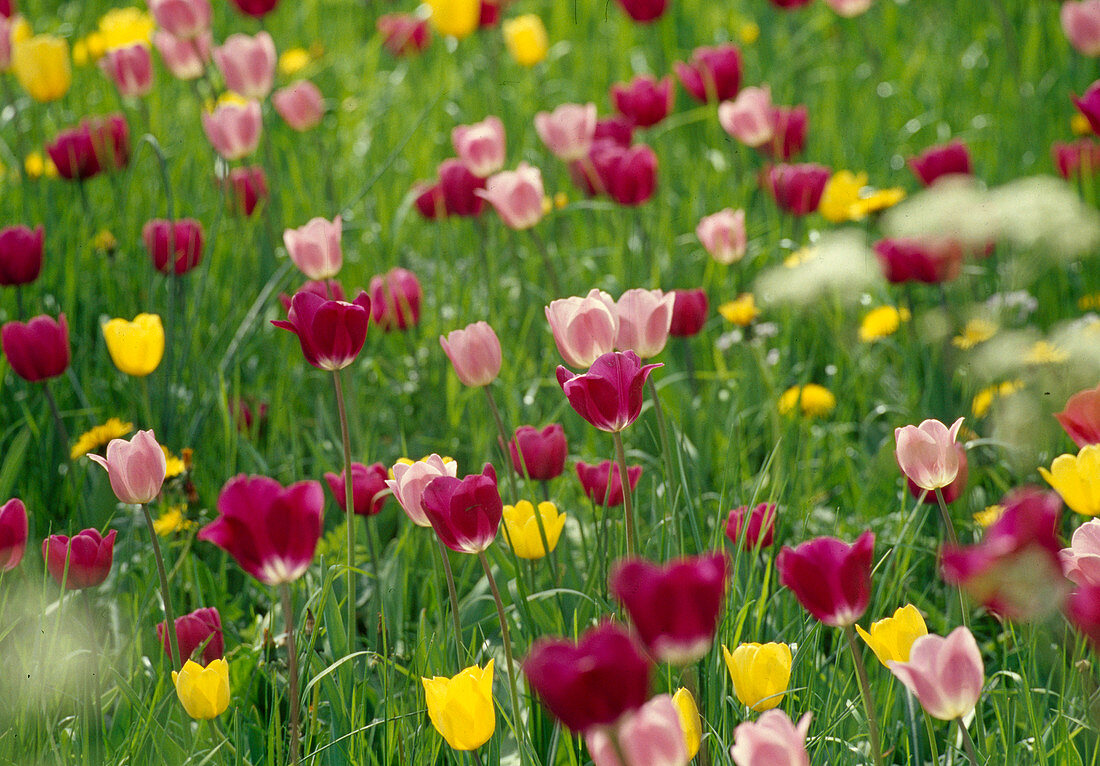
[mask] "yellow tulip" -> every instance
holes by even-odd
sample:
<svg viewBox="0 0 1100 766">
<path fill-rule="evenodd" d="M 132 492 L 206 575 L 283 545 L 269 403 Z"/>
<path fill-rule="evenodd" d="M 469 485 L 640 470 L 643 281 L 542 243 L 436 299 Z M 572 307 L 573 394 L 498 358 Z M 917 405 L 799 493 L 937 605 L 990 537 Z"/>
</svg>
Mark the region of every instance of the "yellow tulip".
<svg viewBox="0 0 1100 766">
<path fill-rule="evenodd" d="M 64 39 L 51 35 L 38 35 L 14 44 L 12 55 L 12 67 L 17 78 L 21 85 L 35 101 L 48 102 L 57 100 L 64 96 L 70 88 L 72 79 L 68 44 Z"/>
<path fill-rule="evenodd" d="M 502 28 L 506 45 L 513 59 L 522 66 L 531 67 L 545 59 L 548 51 L 549 44 L 547 32 L 541 18 L 534 14 L 526 14 L 504 22 Z"/>
<path fill-rule="evenodd" d="M 1076 512 L 1088 516 L 1095 516 L 1100 513 L 1100 445 L 1091 444 L 1082 447 L 1078 455 L 1064 454 L 1057 457 L 1052 464 L 1050 470 L 1040 467 L 1039 472 L 1061 497 L 1070 508 Z"/>
<path fill-rule="evenodd" d="M 109 354 L 117 368 L 124 373 L 136 377 L 145 377 L 157 368 L 163 356 L 165 341 L 164 332 L 160 317 L 154 314 L 139 314 L 132 322 L 119 318 L 109 320 L 102 328 Z"/>
<path fill-rule="evenodd" d="M 483 669 L 476 665 L 466 668 L 452 678 L 440 677 L 422 678 L 426 699 L 429 717 L 434 727 L 453 749 L 463 751 L 474 750 L 487 742 L 495 732 L 495 712 L 492 694 L 493 660 Z"/>
<path fill-rule="evenodd" d="M 535 509 L 532 503 L 526 500 L 521 500 L 514 506 L 503 506 L 503 518 L 509 543 L 517 556 L 524 559 L 539 559 L 546 555 L 535 514 Z M 566 515 L 558 512 L 555 505 L 550 502 L 541 502 L 538 506 L 538 511 L 546 536 L 550 551 L 555 550 L 566 520 Z"/>
<path fill-rule="evenodd" d="M 859 635 L 872 650 L 882 665 L 888 666 L 888 661 L 909 662 L 911 646 L 917 638 L 928 633 L 924 619 L 915 607 L 910 604 L 896 610 L 893 616 L 872 623 L 870 631 L 866 631 L 857 624 L 856 629 Z"/>
<path fill-rule="evenodd" d="M 686 688 L 679 688 L 672 697 L 672 701 L 678 713 L 687 748 L 689 762 L 698 753 L 701 741 L 701 721 L 699 712 L 693 696 Z"/>
<path fill-rule="evenodd" d="M 187 713 L 193 718 L 203 720 L 215 718 L 227 709 L 230 699 L 230 692 L 228 664 L 224 658 L 214 659 L 206 668 L 189 659 L 180 672 L 172 671 L 172 678 L 177 694 Z"/>
<path fill-rule="evenodd" d="M 478 28 L 480 17 L 481 5 L 480 0 L 426 0 L 432 12 L 430 19 L 433 26 L 442 34 L 462 39 L 468 36 Z"/>
<path fill-rule="evenodd" d="M 740 702 L 755 711 L 760 712 L 777 707 L 788 689 L 792 662 L 792 655 L 788 645 L 780 643 L 742 643 L 731 653 L 726 647 L 722 647 L 725 662 L 733 684 L 735 693 Z"/>
</svg>

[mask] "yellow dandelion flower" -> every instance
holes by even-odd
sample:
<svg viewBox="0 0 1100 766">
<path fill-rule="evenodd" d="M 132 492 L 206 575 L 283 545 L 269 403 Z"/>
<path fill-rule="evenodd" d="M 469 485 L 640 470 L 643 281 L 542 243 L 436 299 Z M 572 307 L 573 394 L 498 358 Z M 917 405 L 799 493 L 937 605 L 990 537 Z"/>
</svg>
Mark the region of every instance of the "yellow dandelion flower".
<svg viewBox="0 0 1100 766">
<path fill-rule="evenodd" d="M 553 198 L 555 208 L 561 209 L 567 206 L 569 202 L 569 199 L 566 193 L 562 192 L 557 192 Z"/>
<path fill-rule="evenodd" d="M 164 453 L 166 461 L 166 470 L 165 479 L 169 479 L 181 475 L 186 469 L 185 462 L 179 457 L 172 455 L 167 446 L 161 445 L 161 448 Z"/>
<path fill-rule="evenodd" d="M 106 229 L 102 229 L 94 236 L 92 242 L 93 246 L 97 251 L 106 252 L 113 252 L 118 247 L 118 241 L 110 231 Z"/>
<path fill-rule="evenodd" d="M 286 50 L 279 56 L 278 66 L 280 73 L 285 76 L 293 76 L 302 70 L 311 62 L 312 58 L 308 50 L 299 47 Z"/>
<path fill-rule="evenodd" d="M 1100 293 L 1093 293 L 1081 297 L 1078 301 L 1078 308 L 1083 311 L 1086 311 L 1100 308 Z"/>
<path fill-rule="evenodd" d="M 959 349 L 968 350 L 992 338 L 999 329 L 995 323 L 982 318 L 975 318 L 968 321 L 961 333 L 952 340 L 952 344 Z"/>
<path fill-rule="evenodd" d="M 719 305 L 718 311 L 726 320 L 740 327 L 747 327 L 755 320 L 760 313 L 760 309 L 756 306 L 753 294 L 749 293 L 742 293 L 737 299 Z"/>
<path fill-rule="evenodd" d="M 1087 136 L 1092 134 L 1092 128 L 1087 118 L 1079 112 L 1075 112 L 1070 120 L 1071 131 L 1078 136 Z"/>
<path fill-rule="evenodd" d="M 816 257 L 817 253 L 816 248 L 807 246 L 794 252 L 783 261 L 783 266 L 791 269 L 795 268 L 803 264 Z"/>
<path fill-rule="evenodd" d="M 124 437 L 134 431 L 134 423 L 124 422 L 118 418 L 110 418 L 103 424 L 96 426 L 79 436 L 72 448 L 70 455 L 73 461 L 84 455 L 107 445 L 112 439 Z"/>
<path fill-rule="evenodd" d="M 870 342 L 893 335 L 898 329 L 901 323 L 910 320 L 910 312 L 905 308 L 899 308 L 888 305 L 884 305 L 873 309 L 864 316 L 859 329 L 859 337 L 861 341 Z"/>
<path fill-rule="evenodd" d="M 809 417 L 819 417 L 827 414 L 835 408 L 836 404 L 835 395 L 823 386 L 811 383 L 804 386 L 795 386 L 782 393 L 778 403 L 778 409 L 781 415 L 792 414 L 797 406 L 803 415 Z"/>
<path fill-rule="evenodd" d="M 59 175 L 57 169 L 53 161 L 38 151 L 35 151 L 28 154 L 24 162 L 24 167 L 27 177 L 33 180 L 45 176 L 48 178 L 55 178 Z"/>
<path fill-rule="evenodd" d="M 751 45 L 759 39 L 761 32 L 759 25 L 752 21 L 746 21 L 741 24 L 738 29 L 738 35 L 743 45 Z"/>
<path fill-rule="evenodd" d="M 1062 349 L 1045 340 L 1041 340 L 1032 345 L 1025 357 L 1025 362 L 1032 365 L 1059 364 L 1069 359 L 1069 354 Z"/>
<path fill-rule="evenodd" d="M 158 536 L 165 537 L 180 531 L 186 530 L 194 526 L 194 522 L 186 519 L 183 514 L 183 506 L 172 506 L 162 513 L 154 522 L 154 531 Z"/>
<path fill-rule="evenodd" d="M 973 514 L 974 521 L 980 526 L 984 528 L 988 527 L 998 520 L 1004 514 L 1005 508 L 1003 505 L 995 504 L 989 506 L 983 510 Z"/>
</svg>

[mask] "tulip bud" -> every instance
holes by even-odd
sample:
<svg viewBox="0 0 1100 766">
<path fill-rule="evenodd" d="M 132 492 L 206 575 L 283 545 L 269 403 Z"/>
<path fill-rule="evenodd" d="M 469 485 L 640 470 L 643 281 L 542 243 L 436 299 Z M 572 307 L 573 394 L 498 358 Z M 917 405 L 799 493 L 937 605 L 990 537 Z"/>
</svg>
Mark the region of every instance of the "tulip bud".
<svg viewBox="0 0 1100 766">
<path fill-rule="evenodd" d="M 113 439 L 108 444 L 105 458 L 88 452 L 89 459 L 103 467 L 108 473 L 112 489 L 120 502 L 137 505 L 152 502 L 159 494 L 166 475 L 166 459 L 164 451 L 156 440 L 152 430 L 137 431 L 131 440 Z"/>
<path fill-rule="evenodd" d="M 28 39 L 15 43 L 12 49 L 11 62 L 13 71 L 20 84 L 34 100 L 43 103 L 55 101 L 63 97 L 71 86 L 72 76 L 68 43 L 64 39 L 50 35 L 37 35 Z"/>
<path fill-rule="evenodd" d="M 775 503 L 760 503 L 750 510 L 748 506 L 741 506 L 730 511 L 725 530 L 726 536 L 733 545 L 742 547 L 742 549 L 749 552 L 769 547 L 774 543 L 774 527 L 777 509 Z"/>
<path fill-rule="evenodd" d="M 507 543 L 517 557 L 528 560 L 539 559 L 547 555 L 547 547 L 544 546 L 535 507 L 530 501 L 522 500 L 513 505 L 504 505 L 503 510 L 503 521 L 505 526 Z M 548 501 L 538 503 L 537 512 L 546 535 L 546 542 L 551 552 L 555 549 L 567 518 L 565 514 L 559 512 L 554 504 Z"/>
<path fill-rule="evenodd" d="M 745 254 L 747 247 L 747 234 L 745 228 L 745 211 L 726 208 L 716 213 L 703 217 L 696 226 L 696 234 L 705 249 L 717 263 L 728 265 L 740 260 Z"/>
<path fill-rule="evenodd" d="M 658 164 L 656 155 L 650 147 L 644 144 L 637 144 L 629 149 L 619 150 L 611 155 L 614 159 L 607 169 L 601 172 L 601 179 L 608 194 L 618 204 L 630 206 L 640 205 L 651 198 L 655 191 Z"/>
<path fill-rule="evenodd" d="M 28 535 L 28 522 L 26 509 L 24 503 L 19 498 L 12 498 L 0 507 L 0 572 L 12 571 L 21 561 L 25 552 Z"/>
<path fill-rule="evenodd" d="M 253 37 L 240 33 L 230 35 L 221 46 L 214 48 L 213 57 L 216 65 L 223 76 L 227 90 L 237 94 L 243 98 L 262 100 L 270 93 L 273 85 L 277 56 L 273 38 L 266 32 L 262 31 Z"/>
<path fill-rule="evenodd" d="M 242 14 L 256 18 L 260 18 L 274 10 L 278 4 L 278 0 L 230 0 L 233 6 Z"/>
<path fill-rule="evenodd" d="M 130 98 L 146 96 L 151 90 L 153 83 L 152 59 L 148 46 L 143 42 L 109 50 L 99 61 L 99 66 L 115 84 L 121 96 Z"/>
<path fill-rule="evenodd" d="M 857 624 L 856 631 L 875 654 L 881 664 L 889 669 L 891 661 L 908 662 L 910 658 L 911 647 L 916 639 L 928 633 L 924 619 L 911 603 L 896 610 L 893 616 L 874 622 L 868 632 Z"/>
<path fill-rule="evenodd" d="M 650 23 L 657 20 L 663 15 L 667 8 L 669 0 L 618 0 L 619 4 L 628 15 L 635 21 L 641 23 Z"/>
<path fill-rule="evenodd" d="M 210 30 L 211 8 L 208 0 L 147 0 L 147 4 L 155 19 L 158 27 L 179 38 L 191 40 Z"/>
<path fill-rule="evenodd" d="M 488 178 L 485 189 L 475 191 L 477 195 L 487 200 L 494 207 L 504 223 L 512 229 L 519 230 L 531 228 L 539 222 L 543 215 L 543 206 L 544 189 L 540 170 L 522 161 L 515 171 L 502 171 Z"/>
<path fill-rule="evenodd" d="M 597 119 L 597 112 L 595 103 L 581 104 L 561 104 L 550 113 L 540 112 L 535 115 L 534 122 L 539 137 L 552 153 L 564 162 L 571 162 L 584 157 L 592 145 Z"/>
<path fill-rule="evenodd" d="M 479 216 L 484 210 L 485 202 L 480 195 L 486 184 L 486 180 L 476 175 L 459 159 L 449 159 L 440 164 L 439 171 L 439 188 L 446 214 L 470 217 Z"/>
<path fill-rule="evenodd" d="M 492 695 L 493 663 L 491 658 L 484 668 L 475 665 L 465 669 L 452 678 L 438 677 L 421 679 L 424 688 L 429 718 L 434 728 L 453 749 L 461 751 L 475 750 L 488 742 L 495 730 L 495 709 Z"/>
<path fill-rule="evenodd" d="M 563 472 L 567 451 L 567 444 L 563 428 L 558 424 L 550 424 L 540 431 L 529 425 L 520 426 L 508 444 L 513 467 L 518 475 L 526 475 L 533 480 L 548 481 L 559 476 Z"/>
<path fill-rule="evenodd" d="M 744 145 L 755 148 L 763 146 L 771 142 L 776 130 L 774 109 L 772 105 L 770 88 L 766 85 L 760 87 L 752 86 L 741 91 L 734 100 L 722 102 L 718 108 L 719 122 L 726 132 Z"/>
<path fill-rule="evenodd" d="M 298 337 L 303 354 L 307 362 L 318 369 L 335 371 L 348 366 L 355 360 L 365 341 L 371 310 L 371 301 L 363 291 L 353 302 L 327 300 L 311 292 L 300 291 L 293 297 L 287 320 L 274 320 L 271 324 L 295 333 Z"/>
<path fill-rule="evenodd" d="M 618 332 L 619 321 L 615 309 L 615 302 L 605 293 L 594 288 L 584 297 L 571 297 L 552 301 L 544 310 L 554 336 L 555 343 L 564 361 L 576 368 L 589 367 L 599 357 L 613 350 Z"/>
<path fill-rule="evenodd" d="M 741 58 L 739 50 L 733 45 L 727 44 L 722 46 L 697 48 L 693 51 L 691 63 L 675 62 L 674 69 L 683 86 L 696 101 L 707 103 L 716 100 L 720 102 L 733 98 L 738 94 L 741 78 Z"/>
<path fill-rule="evenodd" d="M 724 660 L 739 701 L 754 711 L 761 712 L 778 707 L 788 690 L 792 661 L 790 646 L 782 643 L 743 643 L 732 652 L 722 646 Z"/>
<path fill-rule="evenodd" d="M 212 660 L 205 668 L 189 659 L 180 671 L 172 671 L 172 679 L 179 698 L 189 716 L 199 720 L 207 720 L 215 718 L 226 710 L 230 701 L 230 693 L 228 664 L 224 658 Z"/>
<path fill-rule="evenodd" d="M 208 664 L 224 655 L 224 641 L 220 617 L 217 609 L 212 607 L 198 609 L 189 614 L 176 618 L 174 622 L 181 659 L 190 660 L 197 650 L 202 646 L 202 662 Z M 163 646 L 166 654 L 171 659 L 170 641 L 165 621 L 156 625 L 157 635 Z"/>
<path fill-rule="evenodd" d="M 502 518 L 503 506 L 498 490 L 495 470 L 490 464 L 486 464 L 482 473 L 467 476 L 460 480 L 454 476 L 445 475 L 435 478 L 424 488 L 421 503 L 426 516 L 441 541 L 449 548 L 458 552 L 473 554 L 482 552 L 490 546 L 495 538 Z"/>
<path fill-rule="evenodd" d="M 700 749 L 702 733 L 701 717 L 695 700 L 688 688 L 679 688 L 672 697 L 672 701 L 677 710 L 686 746 L 688 760 L 694 759 Z"/>
<path fill-rule="evenodd" d="M 457 156 L 470 173 L 479 178 L 485 178 L 500 170 L 505 163 L 505 136 L 503 124 L 498 117 L 490 116 L 478 123 L 456 126 L 452 132 L 452 142 Z"/>
<path fill-rule="evenodd" d="M 219 105 L 211 112 L 203 112 L 201 119 L 204 132 L 216 152 L 228 161 L 238 160 L 254 152 L 259 144 L 262 127 L 262 116 L 259 101 L 252 100 L 243 104 L 231 101 Z"/>
<path fill-rule="evenodd" d="M 324 101 L 320 90 L 311 81 L 301 80 L 272 93 L 272 103 L 275 109 L 287 124 L 295 131 L 305 132 L 320 124 L 324 114 Z"/>
<path fill-rule="evenodd" d="M 142 313 L 136 316 L 132 322 L 121 318 L 114 318 L 105 323 L 102 328 L 108 351 L 116 367 L 125 374 L 136 377 L 144 377 L 156 370 L 163 356 L 165 343 L 165 334 L 159 315 Z"/>
<path fill-rule="evenodd" d="M 640 75 L 628 83 L 617 83 L 611 86 L 610 92 L 611 100 L 617 111 L 631 121 L 634 126 L 647 128 L 660 123 L 670 113 L 673 102 L 673 82 L 671 77 L 665 77 L 660 80 L 648 75 Z"/>
<path fill-rule="evenodd" d="M 896 458 L 904 474 L 922 489 L 930 491 L 948 486 L 955 480 L 959 466 L 958 454 L 954 448 L 958 431 L 964 418 L 959 418 L 949 428 L 937 420 L 931 419 L 923 421 L 919 426 L 907 426 L 894 430 L 897 444 Z"/>
<path fill-rule="evenodd" d="M 909 159 L 909 167 L 920 182 L 925 186 L 930 186 L 941 177 L 954 174 L 963 174 L 968 175 L 972 173 L 969 151 L 964 143 L 956 140 L 947 144 L 931 147 L 916 157 Z"/>
<path fill-rule="evenodd" d="M 128 126 L 122 114 L 114 114 L 106 117 L 85 119 L 76 127 L 60 131 L 47 146 L 47 152 L 61 177 L 70 180 L 81 180 L 93 177 L 101 172 L 121 169 L 129 163 L 129 139 Z"/>
<path fill-rule="evenodd" d="M 504 22 L 502 28 L 507 49 L 514 60 L 522 66 L 531 67 L 539 63 L 545 59 L 549 48 L 549 42 L 547 32 L 540 17 L 535 14 L 525 14 Z"/>
<path fill-rule="evenodd" d="M 204 73 L 206 64 L 212 59 L 212 33 L 204 32 L 193 38 L 181 38 L 163 30 L 157 30 L 154 35 L 153 42 L 165 66 L 175 78 L 182 80 L 192 80 L 200 78 Z"/>
<path fill-rule="evenodd" d="M 734 731 L 735 743 L 729 752 L 736 766 L 767 766 L 778 763 L 785 763 L 791 766 L 808 766 L 809 760 L 805 745 L 812 714 L 806 713 L 795 726 L 784 711 L 771 710 L 765 712 L 754 722 L 750 721 L 738 725 Z"/>
<path fill-rule="evenodd" d="M 615 345 L 618 349 L 634 351 L 641 359 L 651 358 L 659 354 L 666 346 L 675 296 L 671 293 L 664 293 L 660 290 L 631 289 L 623 293 L 615 304 L 615 311 L 618 321 Z"/>
<path fill-rule="evenodd" d="M 873 247 L 887 280 L 894 284 L 912 281 L 934 284 L 952 280 L 959 275 L 964 254 L 961 245 L 954 239 L 939 238 L 926 240 L 906 239 L 886 239 L 876 242 Z"/>
<path fill-rule="evenodd" d="M 457 473 L 457 464 L 453 461 L 445 462 L 439 455 L 433 454 L 421 461 L 405 463 L 399 462 L 392 467 L 393 479 L 387 480 L 387 485 L 412 522 L 420 527 L 432 527 L 422 503 L 422 496 L 425 489 L 434 479 L 443 476 L 455 477 Z"/>
<path fill-rule="evenodd" d="M 640 414 L 644 391 L 644 384 L 653 370 L 664 365 L 658 364 L 641 365 L 639 357 L 632 351 L 620 352 L 610 352 L 599 357 L 585 374 L 574 374 L 562 365 L 557 368 L 557 379 L 570 403 L 578 414 L 598 429 L 609 432 L 620 432 L 635 421 Z"/>
<path fill-rule="evenodd" d="M 480 0 L 428 0 L 428 5 L 431 9 L 430 21 L 437 31 L 444 35 L 452 36 L 458 39 L 462 39 L 468 36 L 478 28 L 481 13 Z"/>
<path fill-rule="evenodd" d="M 356 462 L 351 464 L 353 512 L 358 515 L 367 516 L 379 514 L 390 494 L 387 485 L 387 470 L 383 464 L 375 463 L 369 466 Z M 342 470 L 339 475 L 331 472 L 325 472 L 324 477 L 341 510 L 347 513 L 345 475 Z"/>
<path fill-rule="evenodd" d="M 172 272 L 182 276 L 200 264 L 202 257 L 204 238 L 202 223 L 194 219 L 187 218 L 174 221 L 156 219 L 148 221 L 142 229 L 142 239 L 156 270 L 165 274 Z"/>
<path fill-rule="evenodd" d="M 698 334 L 706 323 L 708 312 L 708 300 L 705 291 L 701 289 L 692 290 L 676 290 L 669 330 L 669 334 L 676 337 L 690 337 Z"/>
<path fill-rule="evenodd" d="M 372 277 L 369 287 L 371 299 L 372 317 L 378 327 L 384 332 L 389 332 L 395 329 L 404 330 L 419 323 L 420 315 L 420 307 L 423 296 L 420 284 L 414 273 L 406 269 L 398 267 L 391 270 L 384 275 Z"/>
<path fill-rule="evenodd" d="M 232 168 L 227 179 L 230 192 L 229 197 L 230 206 L 233 212 L 247 216 L 251 216 L 260 201 L 266 200 L 269 196 L 265 173 L 261 166 Z"/>
<path fill-rule="evenodd" d="M 1060 15 L 1062 28 L 1071 45 L 1079 52 L 1090 57 L 1100 56 L 1100 0 L 1067 0 L 1062 4 Z"/>
<path fill-rule="evenodd" d="M 376 22 L 376 28 L 379 34 L 383 36 L 383 45 L 391 55 L 396 56 L 414 55 L 423 51 L 430 42 L 430 31 L 427 21 L 411 14 L 396 13 L 381 15 Z"/>
<path fill-rule="evenodd" d="M 44 242 L 44 229 L 41 224 L 33 230 L 21 225 L 0 229 L 0 285 L 15 286 L 33 283 L 38 278 L 42 266 Z"/>
<path fill-rule="evenodd" d="M 446 336 L 440 336 L 440 343 L 451 362 L 456 374 L 463 385 L 474 387 L 488 386 L 499 374 L 502 362 L 500 342 L 492 328 L 484 320 L 470 325 L 463 329 L 453 331 Z"/>
<path fill-rule="evenodd" d="M 787 162 L 802 152 L 805 144 L 808 122 L 808 111 L 804 105 L 794 107 L 772 107 L 771 123 L 774 127 L 773 137 L 758 148 L 766 155 L 783 162 Z"/>
<path fill-rule="evenodd" d="M 290 258 L 303 274 L 311 280 L 326 280 L 339 274 L 343 259 L 341 245 L 342 221 L 340 216 L 336 216 L 331 222 L 321 217 L 316 217 L 297 229 L 288 229 L 284 231 L 283 239 Z"/>
<path fill-rule="evenodd" d="M 69 331 L 65 315 L 60 314 L 58 321 L 44 315 L 37 316 L 26 323 L 11 321 L 0 327 L 0 345 L 13 371 L 25 380 L 35 382 L 59 376 L 68 368 L 70 361 Z"/>
<path fill-rule="evenodd" d="M 77 590 L 97 586 L 105 580 L 110 571 L 113 560 L 113 548 L 117 532 L 112 529 L 104 538 L 96 529 L 86 529 L 70 538 L 64 535 L 52 535 L 43 541 L 42 550 L 48 572 L 55 581 L 69 590 Z"/>
<path fill-rule="evenodd" d="M 804 164 L 782 164 L 773 166 L 764 174 L 764 184 L 775 200 L 780 210 L 797 216 L 806 215 L 815 211 L 818 207 L 824 189 L 831 175 L 829 168 L 818 164 L 806 163 Z"/>
<path fill-rule="evenodd" d="M 608 507 L 616 507 L 624 503 L 624 495 L 619 466 L 608 459 L 595 467 L 581 462 L 576 465 L 576 471 L 584 493 L 596 505 Z M 628 466 L 627 475 L 631 491 L 635 489 L 642 473 L 642 466 Z"/>
</svg>

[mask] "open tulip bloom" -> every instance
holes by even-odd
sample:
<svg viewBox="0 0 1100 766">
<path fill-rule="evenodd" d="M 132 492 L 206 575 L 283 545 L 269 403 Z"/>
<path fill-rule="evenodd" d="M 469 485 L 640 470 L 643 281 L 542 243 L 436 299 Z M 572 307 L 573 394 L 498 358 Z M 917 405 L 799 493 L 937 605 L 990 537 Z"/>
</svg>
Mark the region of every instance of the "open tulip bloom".
<svg viewBox="0 0 1100 766">
<path fill-rule="evenodd" d="M 622 431 L 636 420 L 640 413 L 643 400 L 643 387 L 652 370 L 663 365 L 659 364 L 641 365 L 638 355 L 631 351 L 607 353 L 595 360 L 587 373 L 579 375 L 560 365 L 557 370 L 557 379 L 574 410 L 592 425 L 601 430 L 613 433 Z"/>
<path fill-rule="evenodd" d="M 363 346 L 371 313 L 371 300 L 363 291 L 352 303 L 328 300 L 309 291 L 299 291 L 292 299 L 287 320 L 271 321 L 276 326 L 297 334 L 304 357 L 311 365 L 323 370 L 340 370 L 353 362 Z"/>
<path fill-rule="evenodd" d="M 486 550 L 495 538 L 503 513 L 503 505 L 497 486 L 496 472 L 490 464 L 486 464 L 482 473 L 467 476 L 462 479 L 452 476 L 441 476 L 432 480 L 424 489 L 421 500 L 425 514 L 438 536 L 447 547 L 458 552 L 476 554 Z"/>
</svg>

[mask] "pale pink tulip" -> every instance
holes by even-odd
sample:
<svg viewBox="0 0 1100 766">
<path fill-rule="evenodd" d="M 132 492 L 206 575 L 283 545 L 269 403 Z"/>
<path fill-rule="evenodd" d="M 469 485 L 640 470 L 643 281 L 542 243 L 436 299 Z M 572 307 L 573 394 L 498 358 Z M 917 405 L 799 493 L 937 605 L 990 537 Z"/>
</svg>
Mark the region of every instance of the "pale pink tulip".
<svg viewBox="0 0 1100 766">
<path fill-rule="evenodd" d="M 158 26 L 163 30 L 179 38 L 190 39 L 209 31 L 211 20 L 211 8 L 209 0 L 147 0 L 147 4 Z"/>
<path fill-rule="evenodd" d="M 149 503 L 158 496 L 166 474 L 166 456 L 151 430 L 137 432 L 131 440 L 113 439 L 108 444 L 105 458 L 93 453 L 88 454 L 89 458 L 107 470 L 111 486 L 117 498 L 123 503 L 136 504 Z"/>
<path fill-rule="evenodd" d="M 276 111 L 291 128 L 299 132 L 308 131 L 320 123 L 324 114 L 324 99 L 318 87 L 308 80 L 301 80 L 272 93 L 272 103 Z"/>
<path fill-rule="evenodd" d="M 665 293 L 660 290 L 631 289 L 624 292 L 614 306 L 618 322 L 618 328 L 615 344 L 616 348 L 623 351 L 632 349 L 642 360 L 654 357 L 662 351 L 667 341 L 675 296 L 673 292 Z"/>
<path fill-rule="evenodd" d="M 939 421 L 933 419 L 925 420 L 918 426 L 909 425 L 895 430 L 897 462 L 906 476 L 922 489 L 930 491 L 950 485 L 956 478 L 959 468 L 959 457 L 954 445 L 964 418 L 960 418 L 949 428 Z"/>
<path fill-rule="evenodd" d="M 597 119 L 597 109 L 594 103 L 582 104 L 562 104 L 549 113 L 545 112 L 537 113 L 534 120 L 537 133 L 543 142 L 558 158 L 567 163 L 580 160 L 586 156 L 593 143 Z"/>
<path fill-rule="evenodd" d="M 1078 585 L 1087 585 L 1100 587 L 1100 519 L 1093 519 L 1080 526 L 1073 533 L 1070 547 L 1060 550 L 1060 557 L 1066 577 Z"/>
<path fill-rule="evenodd" d="M 705 249 L 716 262 L 728 265 L 741 259 L 745 254 L 747 246 L 747 235 L 745 225 L 745 211 L 726 208 L 716 213 L 706 216 L 700 220 L 696 228 L 696 234 Z"/>
<path fill-rule="evenodd" d="M 505 133 L 502 121 L 497 116 L 489 116 L 480 122 L 469 125 L 458 125 L 452 131 L 452 141 L 457 157 L 473 175 L 479 178 L 485 178 L 500 170 L 505 163 Z"/>
<path fill-rule="evenodd" d="M 331 221 L 316 216 L 300 228 L 284 230 L 283 240 L 291 259 L 307 278 L 314 280 L 326 280 L 338 275 L 342 265 L 342 252 L 341 245 L 342 221 L 340 215 Z"/>
<path fill-rule="evenodd" d="M 130 98 L 146 96 L 152 88 L 153 80 L 152 58 L 148 47 L 141 42 L 130 45 L 112 49 L 106 52 L 99 62 L 100 67 L 116 86 L 121 96 Z"/>
<path fill-rule="evenodd" d="M 504 223 L 512 229 L 521 230 L 531 228 L 542 219 L 544 190 L 540 169 L 521 162 L 515 171 L 502 171 L 488 178 L 485 189 L 475 190 L 476 195 L 485 199 L 494 207 Z"/>
<path fill-rule="evenodd" d="M 811 713 L 804 714 L 796 726 L 784 711 L 773 709 L 765 712 L 754 722 L 746 722 L 738 725 L 734 731 L 735 742 L 729 753 L 737 766 L 809 766 L 809 759 L 805 744 L 811 720 Z"/>
<path fill-rule="evenodd" d="M 182 80 L 195 80 L 203 75 L 207 63 L 211 60 L 212 36 L 211 32 L 203 32 L 192 38 L 181 38 L 163 30 L 159 30 L 154 33 L 153 42 L 165 66 L 175 78 Z"/>
<path fill-rule="evenodd" d="M 243 104 L 232 102 L 225 103 L 219 106 L 211 113 L 203 111 L 202 124 L 209 141 L 217 152 L 225 159 L 231 161 L 243 158 L 255 151 L 259 143 L 262 125 L 261 107 L 258 101 L 253 100 Z"/>
<path fill-rule="evenodd" d="M 981 693 L 984 680 L 984 668 L 980 651 L 972 634 L 966 627 L 958 627 L 946 637 L 930 634 L 918 637 L 911 647 L 909 662 L 888 661 L 889 669 L 916 697 L 928 714 L 940 720 L 951 720 L 967 716 L 974 708 Z"/>
<path fill-rule="evenodd" d="M 827 5 L 836 13 L 843 17 L 851 18 L 862 14 L 869 10 L 874 0 L 825 0 Z"/>
<path fill-rule="evenodd" d="M 614 350 L 619 323 L 615 310 L 615 303 L 607 293 L 593 288 L 585 297 L 571 297 L 552 301 L 545 309 L 545 314 L 552 331 L 559 352 L 566 363 L 577 368 L 588 368 L 599 357 Z"/>
<path fill-rule="evenodd" d="M 734 100 L 721 103 L 718 108 L 719 122 L 725 131 L 740 142 L 751 147 L 760 147 L 772 140 L 776 128 L 774 111 L 769 87 L 765 85 L 761 87 L 748 87 L 742 90 Z"/>
<path fill-rule="evenodd" d="M 412 464 L 398 463 L 391 468 L 394 478 L 385 482 L 412 522 L 421 527 L 432 527 L 421 502 L 421 498 L 426 487 L 435 479 L 442 476 L 457 477 L 457 463 L 453 461 L 445 462 L 439 455 L 434 454 Z"/>
<path fill-rule="evenodd" d="M 616 723 L 614 727 L 596 726 L 586 731 L 585 738 L 594 766 L 685 766 L 689 763 L 688 751 L 680 717 L 670 695 L 662 694 L 651 699 L 638 709 L 625 713 Z M 626 763 L 620 759 L 612 737 L 617 737 L 620 751 Z"/>
<path fill-rule="evenodd" d="M 275 46 L 269 33 L 262 31 L 253 37 L 240 33 L 230 35 L 221 46 L 214 49 L 213 54 L 215 62 L 224 79 L 227 89 L 247 99 L 264 99 L 272 89 L 277 58 Z"/>
<path fill-rule="evenodd" d="M 440 337 L 440 343 L 451 362 L 457 376 L 464 385 L 472 387 L 488 386 L 499 374 L 502 363 L 502 354 L 499 339 L 489 324 L 483 321 L 479 321 Z"/>
<path fill-rule="evenodd" d="M 1100 56 L 1100 0 L 1082 0 L 1078 3 L 1074 0 L 1067 0 L 1062 5 L 1060 14 L 1063 31 L 1071 44 L 1076 50 L 1084 55 L 1092 57 Z"/>
</svg>

